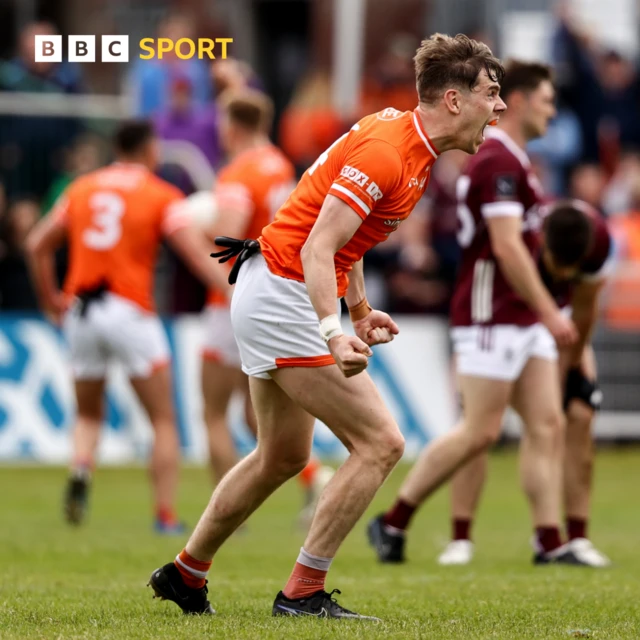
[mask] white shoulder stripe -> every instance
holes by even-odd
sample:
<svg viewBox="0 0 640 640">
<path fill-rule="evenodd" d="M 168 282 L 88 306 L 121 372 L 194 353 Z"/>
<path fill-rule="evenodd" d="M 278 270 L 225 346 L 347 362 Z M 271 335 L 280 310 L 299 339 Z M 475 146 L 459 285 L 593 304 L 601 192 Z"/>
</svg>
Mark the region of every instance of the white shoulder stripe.
<svg viewBox="0 0 640 640">
<path fill-rule="evenodd" d="M 342 193 L 348 197 L 356 203 L 363 211 L 367 216 L 371 211 L 370 207 L 360 198 L 354 194 L 349 190 L 345 187 L 339 184 L 333 183 L 330 188 L 338 191 Z"/>
<path fill-rule="evenodd" d="M 499 202 L 495 202 L 482 204 L 480 208 L 482 216 L 486 218 L 497 217 L 522 217 L 524 213 L 524 206 L 521 202 L 513 201 L 503 201 Z"/>
</svg>

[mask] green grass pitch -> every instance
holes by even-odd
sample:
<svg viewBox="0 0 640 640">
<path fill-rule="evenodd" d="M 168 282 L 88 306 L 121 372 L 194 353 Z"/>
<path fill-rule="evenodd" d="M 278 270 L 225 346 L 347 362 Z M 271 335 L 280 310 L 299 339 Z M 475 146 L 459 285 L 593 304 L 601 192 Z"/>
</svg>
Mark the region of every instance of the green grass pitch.
<svg viewBox="0 0 640 640">
<path fill-rule="evenodd" d="M 210 576 L 210 600 L 219 613 L 211 618 L 185 617 L 174 604 L 154 600 L 146 582 L 153 569 L 173 558 L 183 545 L 184 538 L 161 538 L 152 533 L 146 474 L 143 469 L 101 469 L 96 474 L 89 522 L 80 529 L 70 529 L 61 521 L 60 500 L 66 471 L 58 468 L 0 468 L 0 639 L 135 639 L 258 638 L 262 640 L 289 638 L 498 638 L 537 639 L 583 637 L 607 639 L 640 637 L 640 450 L 603 451 L 597 459 L 592 538 L 615 561 L 615 568 L 597 571 L 576 567 L 532 567 L 528 515 L 516 475 L 517 459 L 512 452 L 492 456 L 490 480 L 476 528 L 477 556 L 472 566 L 459 568 L 439 568 L 434 559 L 448 535 L 447 499 L 445 490 L 416 517 L 408 545 L 409 564 L 399 567 L 379 566 L 364 539 L 365 518 L 356 526 L 333 565 L 327 587 L 342 589 L 341 602 L 349 608 L 383 618 L 383 623 L 305 619 L 273 619 L 270 614 L 273 598 L 286 580 L 304 537 L 294 526 L 301 496 L 295 481 L 284 487 L 251 518 L 246 532 L 231 539 L 216 558 Z M 193 525 L 211 493 L 207 469 L 184 469 L 180 493 L 182 516 Z M 408 468 L 400 466 L 377 496 L 367 518 L 388 505 Z"/>
</svg>

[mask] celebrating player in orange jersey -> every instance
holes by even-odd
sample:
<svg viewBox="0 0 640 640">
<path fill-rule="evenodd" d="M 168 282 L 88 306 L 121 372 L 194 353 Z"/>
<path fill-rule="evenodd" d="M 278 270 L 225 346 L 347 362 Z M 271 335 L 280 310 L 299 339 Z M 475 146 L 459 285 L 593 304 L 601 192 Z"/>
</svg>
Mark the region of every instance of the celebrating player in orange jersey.
<svg viewBox="0 0 640 640">
<path fill-rule="evenodd" d="M 163 533 L 179 532 L 181 528 L 175 514 L 175 495 L 178 477 L 179 445 L 171 400 L 170 353 L 166 337 L 152 301 L 153 272 L 159 246 L 164 236 L 205 284 L 229 288 L 224 270 L 209 259 L 206 238 L 189 226 L 189 220 L 181 211 L 182 192 L 152 174 L 158 160 L 158 143 L 148 122 L 130 122 L 121 125 L 115 137 L 116 163 L 77 179 L 70 185 L 49 214 L 34 229 L 28 241 L 33 277 L 43 310 L 57 324 L 62 322 L 70 346 L 78 414 L 74 435 L 72 464 L 65 502 L 66 516 L 70 523 L 79 524 L 86 512 L 90 475 L 94 463 L 104 411 L 104 388 L 109 361 L 113 359 L 122 362 L 154 429 L 155 438 L 151 458 L 151 471 L 156 511 L 156 529 Z M 53 254 L 66 238 L 69 244 L 70 262 L 63 293 L 58 290 L 53 271 Z"/>
<path fill-rule="evenodd" d="M 365 618 L 340 606 L 325 588 L 325 578 L 337 550 L 402 455 L 405 440 L 366 370 L 372 346 L 391 341 L 399 328 L 387 314 L 370 308 L 365 295 L 362 256 L 398 228 L 423 194 L 438 153 L 453 148 L 475 153 L 483 140 L 484 128 L 506 108 L 499 96 L 503 67 L 486 46 L 461 35 L 452 37 L 436 34 L 422 43 L 414 59 L 419 103 L 415 111 L 401 112 L 389 108 L 360 120 L 313 163 L 259 240 L 217 242 L 229 246 L 228 255 L 240 254 L 230 277 L 239 274 L 231 305 L 231 317 L 258 422 L 258 448 L 223 477 L 188 543 L 175 560 L 154 571 L 149 581 L 156 594 L 179 605 L 187 613 L 212 613 L 207 597 L 206 577 L 213 557 L 223 543 L 268 496 L 305 466 L 309 458 L 315 418 L 322 420 L 349 450 L 349 456 L 324 491 L 290 579 L 273 603 L 273 615 Z M 345 297 L 356 335 L 344 335 L 337 312 L 337 297 Z"/>
<path fill-rule="evenodd" d="M 269 141 L 268 134 L 273 119 L 273 105 L 267 96 L 255 90 L 243 89 L 225 93 L 221 99 L 222 111 L 220 125 L 221 141 L 231 161 L 219 174 L 215 189 L 219 213 L 211 236 L 258 237 L 294 188 L 295 171 L 293 165 L 280 150 Z M 216 289 L 211 289 L 204 314 L 206 327 L 202 369 L 202 381 L 211 465 L 217 483 L 237 462 L 237 456 L 226 418 L 233 391 L 240 390 L 245 393 L 245 414 L 248 427 L 257 435 L 255 416 L 250 400 L 247 375 L 242 372 L 240 354 L 233 332 L 227 298 Z M 301 524 L 308 525 L 320 493 L 331 475 L 331 469 L 322 467 L 314 457 L 299 476 L 305 495 L 305 503 L 301 516 Z"/>
</svg>

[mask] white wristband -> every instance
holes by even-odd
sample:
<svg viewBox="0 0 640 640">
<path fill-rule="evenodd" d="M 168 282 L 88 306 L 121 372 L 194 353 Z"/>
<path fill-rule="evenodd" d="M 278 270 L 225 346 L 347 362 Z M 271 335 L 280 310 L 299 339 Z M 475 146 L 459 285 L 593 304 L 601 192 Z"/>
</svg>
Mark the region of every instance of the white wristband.
<svg viewBox="0 0 640 640">
<path fill-rule="evenodd" d="M 320 334 L 324 341 L 327 342 L 332 338 L 343 334 L 343 332 L 338 314 L 333 314 L 321 319 L 319 327 Z"/>
</svg>

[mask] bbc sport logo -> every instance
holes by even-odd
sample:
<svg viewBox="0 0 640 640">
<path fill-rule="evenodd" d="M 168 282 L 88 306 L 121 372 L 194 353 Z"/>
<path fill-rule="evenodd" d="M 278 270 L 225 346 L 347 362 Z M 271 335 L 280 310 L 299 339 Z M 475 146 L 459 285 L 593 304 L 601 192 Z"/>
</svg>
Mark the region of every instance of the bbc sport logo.
<svg viewBox="0 0 640 640">
<path fill-rule="evenodd" d="M 142 38 L 139 43 L 140 51 L 139 58 L 144 60 L 161 59 L 172 50 L 179 59 L 226 59 L 228 55 L 228 45 L 233 42 L 233 38 L 200 38 L 196 40 L 182 38 L 176 41 L 166 38 Z M 67 58 L 69 62 L 96 63 L 96 35 L 69 35 L 67 42 Z M 63 35 L 35 35 L 35 62 L 63 62 Z M 129 62 L 129 35 L 102 35 L 100 50 L 102 62 Z"/>
</svg>

